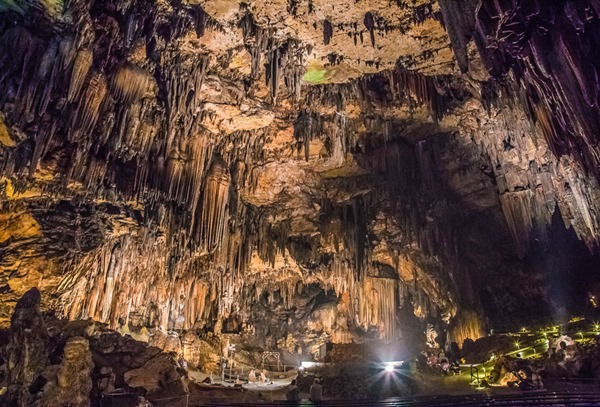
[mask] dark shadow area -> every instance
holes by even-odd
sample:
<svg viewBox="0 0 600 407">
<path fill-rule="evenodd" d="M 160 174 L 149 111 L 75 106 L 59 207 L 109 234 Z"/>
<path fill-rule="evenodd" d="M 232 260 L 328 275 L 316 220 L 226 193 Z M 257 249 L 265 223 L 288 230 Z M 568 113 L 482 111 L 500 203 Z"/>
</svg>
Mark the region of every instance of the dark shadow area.
<svg viewBox="0 0 600 407">
<path fill-rule="evenodd" d="M 543 244 L 537 240 L 533 243 L 528 256 L 525 260 L 531 269 L 543 276 L 544 282 L 547 287 L 550 306 L 551 318 L 557 322 L 565 322 L 572 316 L 592 315 L 597 313 L 597 299 L 594 305 L 594 300 L 600 293 L 600 254 L 592 252 L 577 236 L 573 228 L 566 228 L 558 206 L 553 214 L 551 226 L 547 230 L 547 243 Z"/>
</svg>

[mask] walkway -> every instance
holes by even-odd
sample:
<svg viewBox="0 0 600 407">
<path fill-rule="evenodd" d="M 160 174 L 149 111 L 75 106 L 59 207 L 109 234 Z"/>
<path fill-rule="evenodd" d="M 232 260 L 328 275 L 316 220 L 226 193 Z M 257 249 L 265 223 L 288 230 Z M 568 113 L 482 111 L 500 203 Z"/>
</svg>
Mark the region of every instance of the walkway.
<svg viewBox="0 0 600 407">
<path fill-rule="evenodd" d="M 596 392 L 592 393 L 554 392 L 543 391 L 496 395 L 490 394 L 474 394 L 458 396 L 441 395 L 437 396 L 407 398 L 376 401 L 340 401 L 330 400 L 321 402 L 317 404 L 306 401 L 295 403 L 291 403 L 283 401 L 273 401 L 262 403 L 246 403 L 242 404 L 234 403 L 202 404 L 203 407 L 216 406 L 224 407 L 251 406 L 291 406 L 313 406 L 317 405 L 321 407 L 360 407 L 364 406 L 381 407 L 437 407 L 458 406 L 462 407 L 491 406 L 572 406 L 584 407 L 600 405 L 600 393 Z"/>
</svg>

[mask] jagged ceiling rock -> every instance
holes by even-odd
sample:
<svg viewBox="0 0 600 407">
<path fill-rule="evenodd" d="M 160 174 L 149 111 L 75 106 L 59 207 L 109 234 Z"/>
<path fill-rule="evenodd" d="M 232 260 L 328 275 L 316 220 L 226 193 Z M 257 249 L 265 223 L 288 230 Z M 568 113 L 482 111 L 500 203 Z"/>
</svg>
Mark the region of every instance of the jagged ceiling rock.
<svg viewBox="0 0 600 407">
<path fill-rule="evenodd" d="M 245 2 L 241 8 L 239 2 L 208 1 L 190 1 L 189 4 L 199 4 L 205 12 L 217 21 L 226 33 L 234 32 L 234 37 L 240 38 L 241 30 L 236 24 L 245 13 L 250 13 L 255 24 L 265 30 L 272 30 L 275 41 L 283 42 L 292 39 L 310 47 L 310 52 L 299 62 L 308 68 L 305 78 L 308 82 L 317 83 L 343 82 L 363 74 L 393 68 L 400 57 L 409 67 L 432 73 L 449 73 L 454 70 L 453 55 L 449 47 L 449 41 L 442 26 L 439 8 L 435 1 L 397 2 L 364 1 L 359 3 L 352 1 L 338 1 L 334 3 L 320 0 L 302 1 L 290 0 Z M 223 45 L 231 50 L 243 41 L 229 41 Z"/>
</svg>

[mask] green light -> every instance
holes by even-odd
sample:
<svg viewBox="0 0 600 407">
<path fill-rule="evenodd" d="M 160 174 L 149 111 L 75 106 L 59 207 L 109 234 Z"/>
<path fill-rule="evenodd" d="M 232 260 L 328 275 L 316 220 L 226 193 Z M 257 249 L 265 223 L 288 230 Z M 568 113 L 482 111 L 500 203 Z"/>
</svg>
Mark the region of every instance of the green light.
<svg viewBox="0 0 600 407">
<path fill-rule="evenodd" d="M 327 70 L 323 67 L 316 65 L 312 65 L 314 66 L 310 66 L 302 78 L 302 81 L 306 82 L 310 84 L 322 84 L 327 82 Z"/>
<path fill-rule="evenodd" d="M 7 11 L 12 11 L 22 15 L 26 14 L 31 6 L 32 6 L 45 11 L 47 15 L 53 18 L 60 18 L 64 5 L 62 0 L 37 0 L 33 1 L 31 0 L 27 1 L 17 0 L 0 0 L 0 13 Z"/>
</svg>

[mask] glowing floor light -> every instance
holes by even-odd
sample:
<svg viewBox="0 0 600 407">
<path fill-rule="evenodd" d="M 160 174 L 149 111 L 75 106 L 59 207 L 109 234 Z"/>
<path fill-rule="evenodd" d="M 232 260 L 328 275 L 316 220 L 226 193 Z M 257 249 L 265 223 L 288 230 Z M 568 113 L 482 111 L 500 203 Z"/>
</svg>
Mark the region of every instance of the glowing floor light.
<svg viewBox="0 0 600 407">
<path fill-rule="evenodd" d="M 403 363 L 403 361 L 391 361 L 387 362 L 384 362 L 383 364 L 385 372 L 390 373 L 395 371 L 396 367 L 400 367 Z"/>
</svg>

